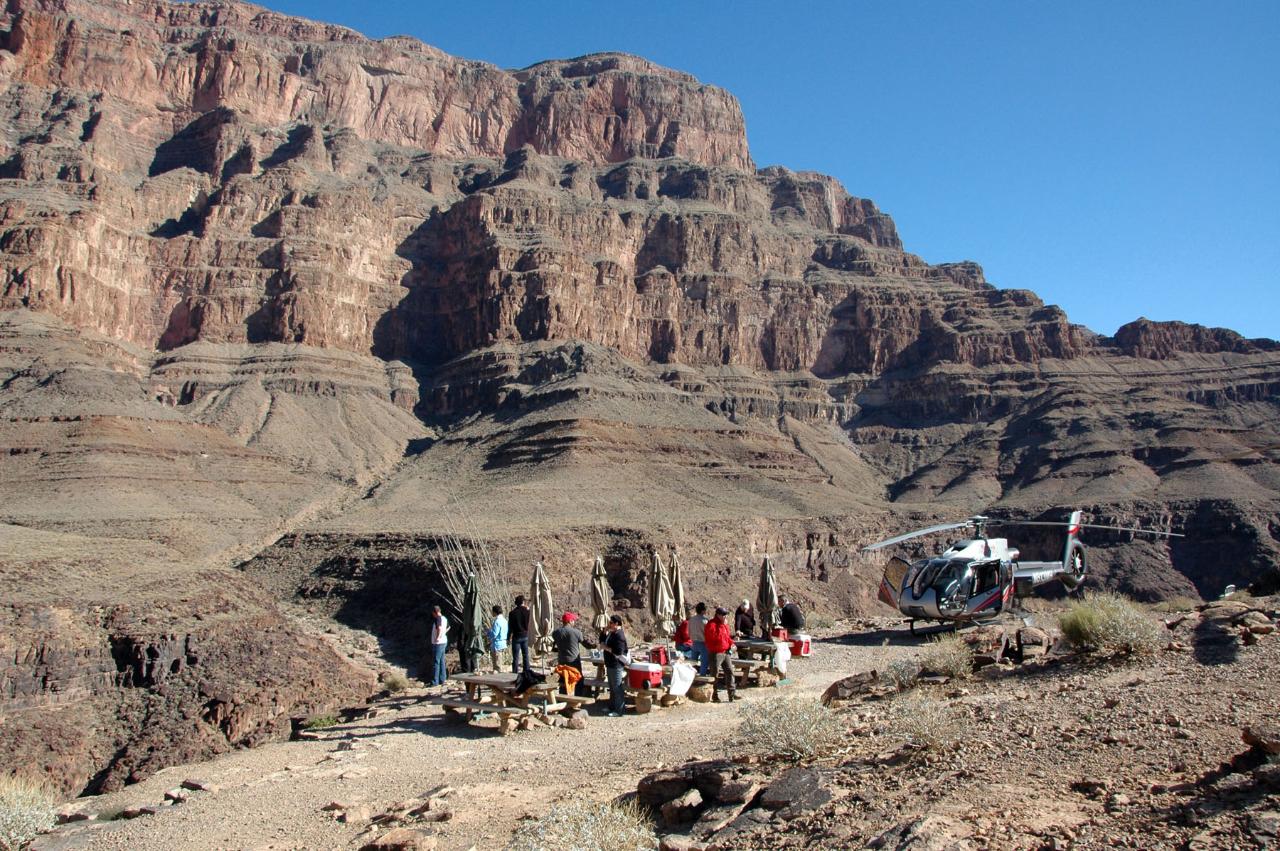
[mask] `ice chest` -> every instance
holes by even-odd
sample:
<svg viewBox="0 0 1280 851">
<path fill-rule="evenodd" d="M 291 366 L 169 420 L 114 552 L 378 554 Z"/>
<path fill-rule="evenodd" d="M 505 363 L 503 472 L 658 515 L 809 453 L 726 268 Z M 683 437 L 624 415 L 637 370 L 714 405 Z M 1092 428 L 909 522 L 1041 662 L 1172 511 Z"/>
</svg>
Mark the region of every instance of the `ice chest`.
<svg viewBox="0 0 1280 851">
<path fill-rule="evenodd" d="M 806 634 L 797 634 L 791 637 L 791 651 L 793 656 L 807 657 L 811 655 L 811 637 Z"/>
<path fill-rule="evenodd" d="M 660 645 L 651 648 L 649 652 L 649 661 L 659 665 L 665 665 L 669 664 L 668 650 L 666 646 Z"/>
<path fill-rule="evenodd" d="M 777 640 L 785 642 L 789 640 L 787 628 L 781 627 L 774 627 L 771 631 L 771 637 Z"/>
<path fill-rule="evenodd" d="M 655 688 L 660 686 L 662 682 L 662 665 L 646 662 L 633 662 L 628 669 L 628 682 L 629 686 L 636 689 Z"/>
</svg>

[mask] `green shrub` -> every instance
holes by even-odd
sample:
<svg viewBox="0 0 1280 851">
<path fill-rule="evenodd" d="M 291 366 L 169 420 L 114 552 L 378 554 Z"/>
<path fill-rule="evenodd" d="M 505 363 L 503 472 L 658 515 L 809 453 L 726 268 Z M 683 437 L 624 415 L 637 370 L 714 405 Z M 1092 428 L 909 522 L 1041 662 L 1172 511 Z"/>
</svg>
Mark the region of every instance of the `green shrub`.
<svg viewBox="0 0 1280 851">
<path fill-rule="evenodd" d="M 1125 653 L 1150 653 L 1164 645 L 1164 635 L 1160 628 L 1132 601 L 1124 596 L 1109 592 L 1089 594 L 1083 600 L 1073 603 L 1059 618 L 1059 626 L 1065 638 L 1073 645 L 1080 648 Z"/>
<path fill-rule="evenodd" d="M 811 759 L 831 753 L 846 742 L 846 730 L 833 710 L 814 699 L 795 697 L 774 696 L 763 700 L 744 703 L 738 711 L 741 723 L 725 747 L 731 755 L 752 754 L 767 758 L 779 758 L 793 761 Z"/>
<path fill-rule="evenodd" d="M 309 719 L 302 725 L 304 730 L 320 730 L 333 727 L 339 723 L 339 719 L 332 715 L 321 715 Z"/>
<path fill-rule="evenodd" d="M 971 646 L 958 635 L 953 635 L 946 637 L 939 637 L 930 641 L 920 659 L 920 666 L 923 672 L 955 678 L 966 678 L 972 673 L 974 654 Z"/>
<path fill-rule="evenodd" d="M 508 851 L 596 851 L 603 849 L 622 851 L 654 851 L 659 844 L 651 824 L 634 802 L 615 804 L 576 799 L 553 806 L 548 812 L 521 828 L 507 847 Z"/>
<path fill-rule="evenodd" d="M 24 848 L 41 833 L 53 827 L 55 823 L 55 800 L 51 792 L 43 785 L 21 777 L 0 777 L 0 851 L 17 851 Z"/>
</svg>

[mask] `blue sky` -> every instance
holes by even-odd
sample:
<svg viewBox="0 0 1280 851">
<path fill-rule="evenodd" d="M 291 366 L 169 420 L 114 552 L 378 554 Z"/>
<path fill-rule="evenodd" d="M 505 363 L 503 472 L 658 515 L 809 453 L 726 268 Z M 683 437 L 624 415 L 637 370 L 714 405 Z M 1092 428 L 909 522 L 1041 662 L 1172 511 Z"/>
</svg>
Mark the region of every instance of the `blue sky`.
<svg viewBox="0 0 1280 851">
<path fill-rule="evenodd" d="M 906 247 L 931 262 L 975 259 L 997 286 L 1030 289 L 1067 310 L 1071 319 L 1106 334 L 1140 315 L 1228 327 L 1250 336 L 1280 337 L 1280 3 L 1272 0 L 1209 2 L 886 2 L 730 3 L 650 1 L 644 4 L 473 1 L 464 3 L 267 0 L 269 8 L 350 26 L 372 37 L 409 34 L 458 56 L 516 69 L 543 60 L 614 50 L 632 52 L 730 90 L 742 103 L 755 162 L 832 173 L 855 195 L 872 198 L 896 219 Z"/>
</svg>

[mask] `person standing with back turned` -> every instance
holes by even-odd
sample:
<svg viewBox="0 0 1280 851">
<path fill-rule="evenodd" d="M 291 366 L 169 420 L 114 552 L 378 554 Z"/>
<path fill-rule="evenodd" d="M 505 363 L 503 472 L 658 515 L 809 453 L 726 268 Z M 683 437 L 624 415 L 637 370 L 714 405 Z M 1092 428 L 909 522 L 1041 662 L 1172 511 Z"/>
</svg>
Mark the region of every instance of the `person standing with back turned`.
<svg viewBox="0 0 1280 851">
<path fill-rule="evenodd" d="M 606 631 L 602 637 L 603 651 L 610 697 L 608 716 L 613 717 L 620 717 L 625 709 L 625 700 L 623 683 L 629 658 L 629 649 L 623 626 L 623 618 L 619 615 L 615 614 L 610 616 Z"/>
<path fill-rule="evenodd" d="M 507 619 L 502 613 L 500 606 L 494 605 L 491 610 L 492 618 L 492 623 L 487 633 L 489 642 L 490 659 L 494 673 L 501 671 L 500 654 L 506 650 L 508 641 L 508 630 Z"/>
<path fill-rule="evenodd" d="M 431 645 L 433 668 L 431 686 L 443 686 L 447 679 L 447 669 L 445 659 L 445 655 L 448 639 L 448 625 L 447 620 L 442 614 L 441 607 L 437 605 L 432 607 L 431 632 Z"/>
<path fill-rule="evenodd" d="M 524 595 L 517 595 L 515 599 L 515 606 L 510 612 L 508 618 L 508 624 L 512 655 L 512 673 L 528 672 L 530 668 L 529 645 L 530 612 L 525 603 Z M 521 658 L 521 662 L 517 664 L 517 656 Z"/>
</svg>

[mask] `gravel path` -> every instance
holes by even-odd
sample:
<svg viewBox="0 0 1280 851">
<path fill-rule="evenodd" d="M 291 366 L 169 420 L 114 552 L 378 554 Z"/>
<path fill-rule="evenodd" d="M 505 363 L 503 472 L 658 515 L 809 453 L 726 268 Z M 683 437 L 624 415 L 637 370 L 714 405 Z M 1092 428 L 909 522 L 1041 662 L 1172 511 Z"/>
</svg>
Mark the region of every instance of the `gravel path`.
<svg viewBox="0 0 1280 851">
<path fill-rule="evenodd" d="M 497 735 L 494 721 L 463 725 L 447 719 L 441 709 L 418 701 L 424 692 L 413 692 L 386 702 L 378 717 L 328 729 L 323 740 L 271 744 L 202 763 L 169 768 L 122 792 L 78 802 L 86 812 L 105 812 L 160 803 L 166 791 L 193 777 L 218 785 L 217 791 L 191 793 L 187 802 L 162 808 L 156 815 L 110 822 L 70 832 L 50 847 L 142 851 L 175 849 L 297 849 L 342 848 L 355 845 L 367 828 L 367 823 L 343 824 L 322 809 L 329 801 L 368 805 L 373 815 L 442 784 L 452 786 L 453 820 L 437 826 L 441 848 L 503 848 L 521 819 L 541 813 L 553 802 L 576 795 L 604 800 L 633 789 L 640 776 L 659 767 L 718 753 L 736 721 L 734 705 L 691 703 L 616 720 L 594 714 L 584 731 L 540 727 L 504 738 Z M 886 644 L 849 639 L 839 630 L 818 631 L 813 657 L 793 662 L 790 683 L 781 689 L 746 689 L 742 701 L 759 701 L 777 693 L 818 695 L 832 681 L 853 672 L 882 667 L 887 661 L 910 652 L 918 642 L 895 628 L 884 632 Z"/>
</svg>

